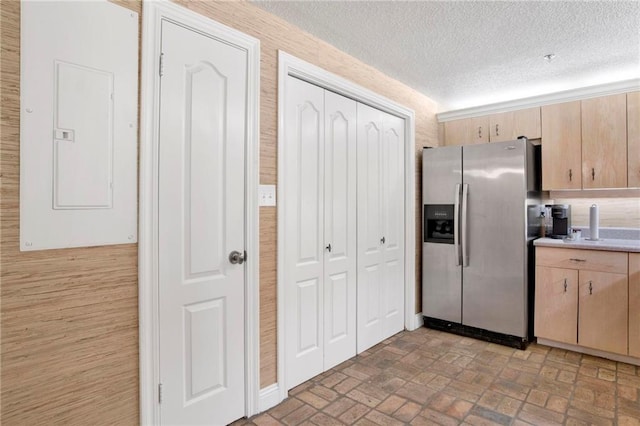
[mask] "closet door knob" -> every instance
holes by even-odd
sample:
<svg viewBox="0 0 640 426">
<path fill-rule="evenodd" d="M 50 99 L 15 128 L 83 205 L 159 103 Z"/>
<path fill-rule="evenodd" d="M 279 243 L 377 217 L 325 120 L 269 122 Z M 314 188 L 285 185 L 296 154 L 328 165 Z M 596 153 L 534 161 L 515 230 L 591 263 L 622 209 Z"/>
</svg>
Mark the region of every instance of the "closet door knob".
<svg viewBox="0 0 640 426">
<path fill-rule="evenodd" d="M 329 252 L 333 251 L 332 250 L 331 244 L 330 243 L 326 246 L 326 250 Z"/>
<path fill-rule="evenodd" d="M 384 236 L 383 236 L 380 241 L 382 243 L 380 244 L 385 244 L 386 240 Z"/>
</svg>

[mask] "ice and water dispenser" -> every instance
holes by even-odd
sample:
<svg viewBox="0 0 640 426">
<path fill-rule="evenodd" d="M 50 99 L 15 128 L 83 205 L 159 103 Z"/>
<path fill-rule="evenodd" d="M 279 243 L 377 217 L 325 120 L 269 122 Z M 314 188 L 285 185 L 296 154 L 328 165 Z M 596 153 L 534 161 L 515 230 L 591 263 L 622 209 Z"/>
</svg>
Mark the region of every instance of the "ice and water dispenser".
<svg viewBox="0 0 640 426">
<path fill-rule="evenodd" d="M 456 225 L 456 221 L 454 217 L 454 205 L 424 205 L 423 220 L 423 242 L 450 244 L 454 244 L 454 230 Z"/>
</svg>

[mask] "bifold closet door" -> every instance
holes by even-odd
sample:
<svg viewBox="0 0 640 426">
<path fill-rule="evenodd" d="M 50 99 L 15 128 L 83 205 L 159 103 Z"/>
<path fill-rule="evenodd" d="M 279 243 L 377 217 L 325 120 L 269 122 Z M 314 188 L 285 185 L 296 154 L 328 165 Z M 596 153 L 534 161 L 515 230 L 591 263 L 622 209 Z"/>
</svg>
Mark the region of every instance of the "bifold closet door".
<svg viewBox="0 0 640 426">
<path fill-rule="evenodd" d="M 358 104 L 357 154 L 358 170 L 358 199 L 357 238 L 358 242 L 357 327 L 357 349 L 359 353 L 404 329 L 404 120 L 362 104 Z"/>
<path fill-rule="evenodd" d="M 285 91 L 285 163 L 282 167 L 285 204 L 284 249 L 286 361 L 286 387 L 289 389 L 351 357 L 356 354 L 356 125 L 356 102 L 295 78 L 288 76 Z"/>
<path fill-rule="evenodd" d="M 356 288 L 357 284 L 356 217 L 356 102 L 352 100 L 329 91 L 325 91 L 325 121 L 324 212 L 325 259 L 324 268 L 324 371 L 356 355 Z"/>
</svg>

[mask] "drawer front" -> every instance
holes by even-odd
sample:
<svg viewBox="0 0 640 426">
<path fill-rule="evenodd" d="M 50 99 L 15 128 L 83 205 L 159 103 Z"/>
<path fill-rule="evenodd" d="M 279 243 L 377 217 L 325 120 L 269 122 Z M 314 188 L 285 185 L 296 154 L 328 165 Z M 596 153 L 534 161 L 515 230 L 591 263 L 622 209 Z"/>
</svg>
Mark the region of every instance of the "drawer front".
<svg viewBox="0 0 640 426">
<path fill-rule="evenodd" d="M 627 274 L 628 268 L 628 254 L 623 252 L 617 252 L 594 250 L 566 249 L 561 248 L 536 247 L 536 265 L 572 269 Z"/>
</svg>

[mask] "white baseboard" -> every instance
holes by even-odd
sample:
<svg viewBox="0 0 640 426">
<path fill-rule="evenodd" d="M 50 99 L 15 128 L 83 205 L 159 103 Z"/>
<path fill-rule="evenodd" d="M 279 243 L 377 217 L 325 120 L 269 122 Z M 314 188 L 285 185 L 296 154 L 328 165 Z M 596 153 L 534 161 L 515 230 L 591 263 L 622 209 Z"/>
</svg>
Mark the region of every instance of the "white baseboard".
<svg viewBox="0 0 640 426">
<path fill-rule="evenodd" d="M 424 324 L 424 318 L 422 312 L 415 314 L 414 322 L 414 326 L 413 330 L 417 329 L 423 326 Z"/>
<path fill-rule="evenodd" d="M 281 402 L 280 396 L 280 392 L 279 387 L 277 382 L 260 390 L 259 395 L 259 402 L 258 406 L 259 412 L 263 412 L 273 407 Z"/>
</svg>

